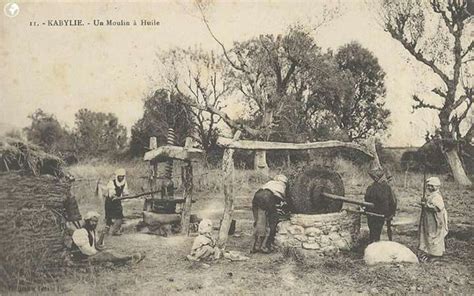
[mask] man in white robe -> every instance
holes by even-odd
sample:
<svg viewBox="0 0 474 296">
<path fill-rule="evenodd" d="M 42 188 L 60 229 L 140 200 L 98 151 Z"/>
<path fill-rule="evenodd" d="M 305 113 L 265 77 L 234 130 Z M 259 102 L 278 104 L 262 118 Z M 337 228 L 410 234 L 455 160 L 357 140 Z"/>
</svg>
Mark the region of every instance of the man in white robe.
<svg viewBox="0 0 474 296">
<path fill-rule="evenodd" d="M 419 226 L 419 231 L 418 235 L 419 239 L 419 250 L 423 253 L 420 258 L 421 261 L 427 261 L 443 255 L 445 251 L 445 238 L 448 233 L 448 218 L 442 195 L 439 190 L 441 185 L 440 179 L 436 177 L 432 177 L 427 179 L 426 183 L 427 195 L 421 202 L 422 209 Z"/>
</svg>

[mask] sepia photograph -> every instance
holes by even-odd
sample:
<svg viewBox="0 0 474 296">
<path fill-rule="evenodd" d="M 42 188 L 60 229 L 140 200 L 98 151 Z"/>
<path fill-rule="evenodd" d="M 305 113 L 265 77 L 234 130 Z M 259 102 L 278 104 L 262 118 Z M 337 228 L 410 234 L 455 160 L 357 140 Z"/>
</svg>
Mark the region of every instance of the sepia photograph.
<svg viewBox="0 0 474 296">
<path fill-rule="evenodd" d="M 1 0 L 0 31 L 0 295 L 474 295 L 474 97 L 474 0 L 243 0 L 29 1 Z"/>
</svg>

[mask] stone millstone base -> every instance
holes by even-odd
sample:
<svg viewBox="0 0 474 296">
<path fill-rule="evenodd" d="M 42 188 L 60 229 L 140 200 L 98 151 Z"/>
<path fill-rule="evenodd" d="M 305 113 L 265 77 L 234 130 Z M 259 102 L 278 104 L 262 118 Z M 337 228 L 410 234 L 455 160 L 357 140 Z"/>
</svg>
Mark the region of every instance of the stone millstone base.
<svg viewBox="0 0 474 296">
<path fill-rule="evenodd" d="M 319 255 L 332 255 L 336 254 L 341 250 L 349 250 L 357 238 L 359 234 L 361 222 L 360 221 L 360 214 L 344 212 L 314 215 L 302 214 L 296 214 L 292 215 L 289 221 L 283 221 L 279 223 L 275 243 L 281 248 L 294 248 L 306 250 L 310 250 L 311 252 L 304 251 L 305 254 L 312 253 Z"/>
</svg>

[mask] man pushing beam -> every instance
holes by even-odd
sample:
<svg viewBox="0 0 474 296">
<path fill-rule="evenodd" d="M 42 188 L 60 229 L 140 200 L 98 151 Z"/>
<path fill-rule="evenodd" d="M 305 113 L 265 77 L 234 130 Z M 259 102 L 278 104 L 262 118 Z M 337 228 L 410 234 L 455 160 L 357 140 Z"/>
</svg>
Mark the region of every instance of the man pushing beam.
<svg viewBox="0 0 474 296">
<path fill-rule="evenodd" d="M 254 244 L 251 252 L 254 253 L 258 252 L 267 253 L 271 252 L 276 232 L 276 228 L 279 221 L 279 216 L 288 213 L 289 209 L 287 201 L 286 201 L 288 178 L 283 175 L 277 175 L 273 179 L 262 186 L 255 194 L 252 203 L 252 209 L 254 218 L 255 236 Z"/>
</svg>

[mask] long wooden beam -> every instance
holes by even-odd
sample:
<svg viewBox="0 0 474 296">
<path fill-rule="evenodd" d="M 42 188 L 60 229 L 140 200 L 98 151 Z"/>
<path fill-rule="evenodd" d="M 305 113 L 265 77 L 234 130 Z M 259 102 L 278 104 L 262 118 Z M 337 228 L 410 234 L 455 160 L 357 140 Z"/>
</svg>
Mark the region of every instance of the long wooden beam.
<svg viewBox="0 0 474 296">
<path fill-rule="evenodd" d="M 223 137 L 219 137 L 217 141 L 218 145 L 224 148 L 236 149 L 249 150 L 306 150 L 310 149 L 333 148 L 347 148 L 357 150 L 363 153 L 372 159 L 374 158 L 374 154 L 368 149 L 361 145 L 354 143 L 350 142 L 332 141 L 318 142 L 306 143 L 295 143 L 273 142 L 260 141 L 244 140 L 235 141 L 232 139 Z"/>
<path fill-rule="evenodd" d="M 159 162 L 165 161 L 169 160 L 169 158 L 178 160 L 193 161 L 198 161 L 203 157 L 204 151 L 200 149 L 175 146 L 165 145 L 167 146 L 161 146 L 145 153 L 144 160 L 147 161 L 155 160 Z"/>
<path fill-rule="evenodd" d="M 374 207 L 374 204 L 369 202 L 361 201 L 359 201 L 341 196 L 336 195 L 324 192 L 323 191 L 322 195 L 327 198 L 329 198 L 331 199 L 345 202 L 358 205 L 367 207 L 372 208 Z"/>
</svg>

